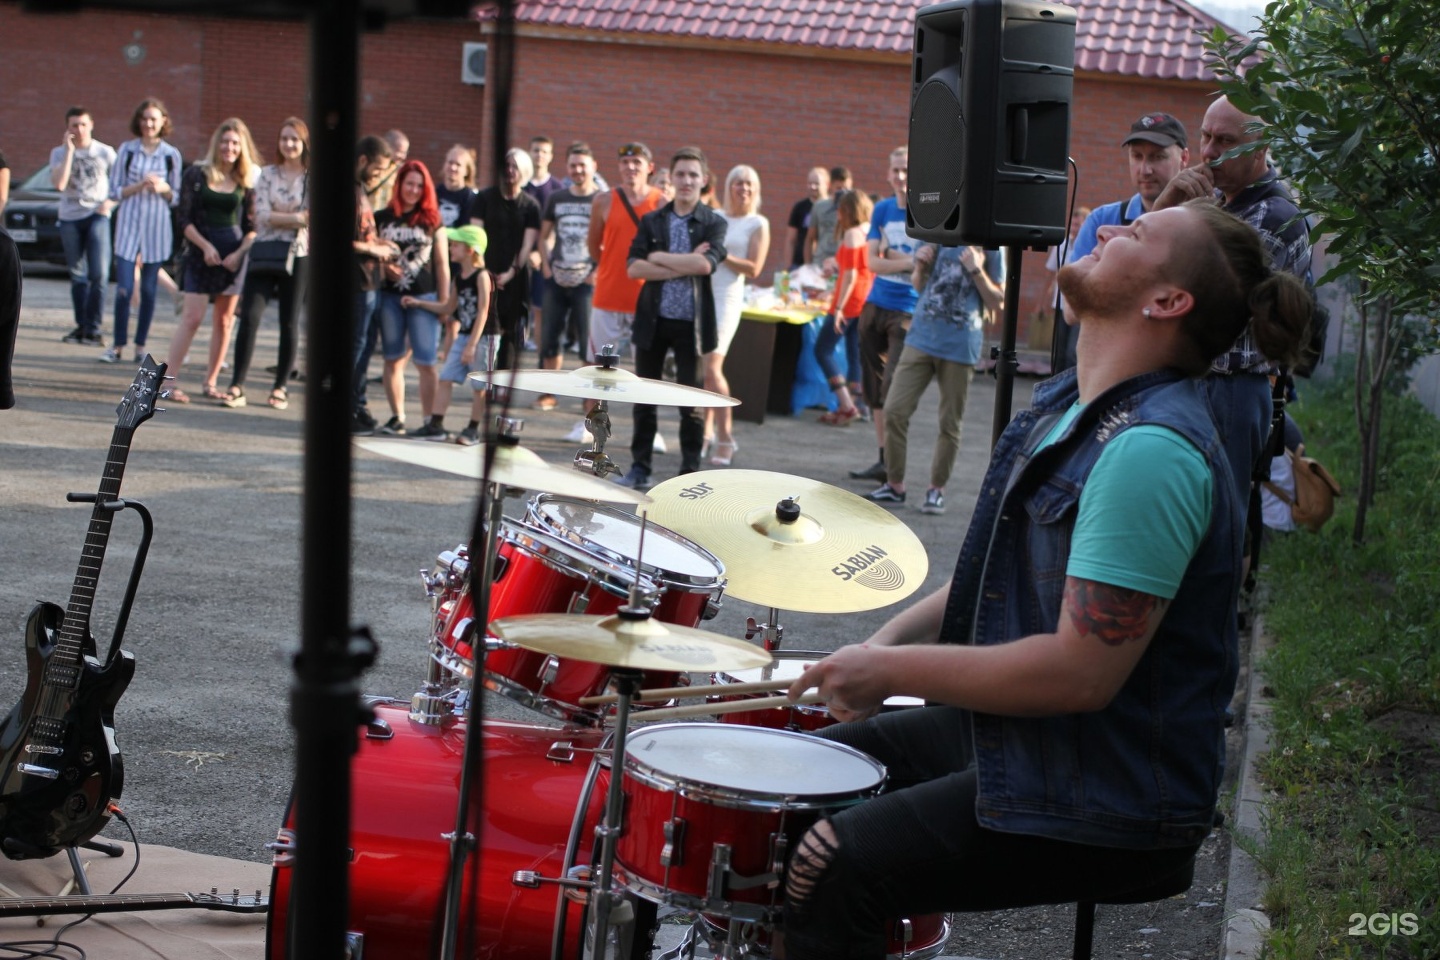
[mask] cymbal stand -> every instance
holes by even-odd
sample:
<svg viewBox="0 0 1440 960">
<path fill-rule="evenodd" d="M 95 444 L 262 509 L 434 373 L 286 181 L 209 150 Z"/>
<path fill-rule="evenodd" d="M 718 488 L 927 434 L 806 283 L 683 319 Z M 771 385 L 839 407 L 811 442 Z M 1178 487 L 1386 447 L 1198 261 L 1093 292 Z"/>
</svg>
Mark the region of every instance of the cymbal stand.
<svg viewBox="0 0 1440 960">
<path fill-rule="evenodd" d="M 623 794 L 622 787 L 631 702 L 643 682 L 640 670 L 617 668 L 612 675 L 618 698 L 615 717 L 610 781 L 608 785 L 604 815 L 595 832 L 599 847 L 599 862 L 592 895 L 594 918 L 590 947 L 592 960 L 605 960 L 609 942 L 610 927 L 634 922 L 634 908 L 615 887 L 613 879 L 616 843 L 623 830 Z M 643 619 L 650 617 L 648 610 L 627 607 L 617 612 L 620 617 Z"/>
<path fill-rule="evenodd" d="M 572 463 L 580 471 L 603 477 L 611 473 L 620 473 L 621 469 L 604 451 L 605 442 L 612 436 L 611 422 L 608 412 L 608 402 L 602 399 L 597 399 L 593 408 L 586 413 L 585 422 L 592 439 L 592 446 L 577 452 Z M 620 359 L 614 344 L 605 344 L 594 359 L 596 365 L 606 370 L 617 369 Z"/>
<path fill-rule="evenodd" d="M 454 958 L 458 939 L 462 887 L 466 861 L 478 845 L 476 836 L 467 830 L 473 781 L 483 759 L 482 715 L 479 696 L 472 696 L 468 703 L 469 714 L 466 732 L 454 830 L 442 837 L 450 843 L 440 958 Z M 483 672 L 485 642 L 475 643 L 473 639 L 474 624 L 484 624 L 488 633 L 490 596 L 494 576 L 499 530 L 503 520 L 503 502 L 508 488 L 498 482 L 485 483 L 483 508 L 487 510 L 483 555 L 479 581 L 471 581 L 476 615 L 471 625 L 471 644 L 476 656 L 475 671 L 477 677 Z M 487 450 L 491 456 L 497 447 L 518 444 L 519 420 L 497 417 L 494 430 L 486 438 Z"/>
<path fill-rule="evenodd" d="M 745 636 L 746 640 L 751 640 L 758 636 L 762 636 L 762 647 L 769 652 L 774 652 L 781 649 L 783 637 L 783 626 L 779 621 L 779 612 L 777 608 L 770 607 L 768 611 L 768 623 L 759 623 L 752 617 L 747 618 Z"/>
</svg>

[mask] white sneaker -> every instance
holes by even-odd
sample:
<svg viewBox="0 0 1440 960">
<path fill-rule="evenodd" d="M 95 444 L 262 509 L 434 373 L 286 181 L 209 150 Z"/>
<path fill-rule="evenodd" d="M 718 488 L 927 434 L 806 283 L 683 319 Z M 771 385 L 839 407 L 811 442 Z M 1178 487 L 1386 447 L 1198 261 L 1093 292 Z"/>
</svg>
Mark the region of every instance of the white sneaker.
<svg viewBox="0 0 1440 960">
<path fill-rule="evenodd" d="M 662 435 L 657 432 L 654 436 L 652 443 L 652 452 L 664 454 L 668 452 L 668 447 L 665 440 Z"/>
<path fill-rule="evenodd" d="M 572 443 L 583 443 L 588 444 L 593 442 L 593 437 L 587 427 L 586 421 L 580 420 L 575 425 L 565 436 L 564 441 Z"/>
<path fill-rule="evenodd" d="M 120 362 L 122 358 L 120 350 L 114 347 L 107 348 L 97 359 L 99 363 L 114 364 Z"/>
</svg>

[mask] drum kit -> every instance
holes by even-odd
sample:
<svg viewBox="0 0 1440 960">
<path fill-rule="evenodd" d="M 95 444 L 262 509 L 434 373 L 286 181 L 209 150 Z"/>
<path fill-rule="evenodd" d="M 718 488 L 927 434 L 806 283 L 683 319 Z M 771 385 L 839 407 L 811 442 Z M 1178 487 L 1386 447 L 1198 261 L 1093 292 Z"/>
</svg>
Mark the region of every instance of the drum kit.
<svg viewBox="0 0 1440 960">
<path fill-rule="evenodd" d="M 465 543 L 439 554 L 436 567 L 421 574 L 433 608 L 426 677 L 410 702 L 374 698 L 352 767 L 349 939 L 354 959 L 651 957 L 657 916 L 675 914 L 689 923 L 665 957 L 769 958 L 782 921 L 786 856 L 815 821 L 878 794 L 887 776 L 882 765 L 859 751 L 812 735 L 832 721 L 813 695 L 791 704 L 781 693 L 821 652 L 781 650 L 780 610 L 851 612 L 879 608 L 906 597 L 923 583 L 929 561 L 917 537 L 890 513 L 847 492 L 796 476 L 729 469 L 688 474 L 640 494 L 601 478 L 615 468 L 602 449 L 610 430 L 605 401 L 697 406 L 730 404 L 731 398 L 615 370 L 613 352 L 598 366 L 572 371 L 520 371 L 510 388 L 601 400 L 588 418 L 595 445 L 574 457 L 574 468 L 552 466 L 518 444 L 518 421 L 499 421 L 485 445 L 470 448 L 406 441 L 358 440 L 360 448 L 425 467 L 485 480 L 483 558 L 477 569 Z M 286 960 L 291 869 L 296 853 L 292 810 L 276 842 L 267 959 Z M 949 930 L 942 915 L 894 919 L 889 934 L 892 957 L 930 958 L 940 954 Z M 764 625 L 750 618 L 744 640 L 704 630 L 726 594 L 769 609 Z M 483 688 L 564 725 L 481 719 L 477 694 Z M 517 490 L 532 492 L 520 520 L 503 516 L 503 499 Z M 692 715 L 720 717 L 718 722 L 673 722 Z M 709 674 L 710 685 L 690 686 L 692 673 Z"/>
</svg>

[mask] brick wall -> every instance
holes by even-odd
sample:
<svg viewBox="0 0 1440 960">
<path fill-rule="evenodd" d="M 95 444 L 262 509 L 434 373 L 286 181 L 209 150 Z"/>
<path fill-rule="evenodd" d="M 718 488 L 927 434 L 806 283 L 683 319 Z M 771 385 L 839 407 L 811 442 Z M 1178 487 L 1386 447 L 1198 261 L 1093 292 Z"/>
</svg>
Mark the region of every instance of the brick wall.
<svg viewBox="0 0 1440 960">
<path fill-rule="evenodd" d="M 602 174 L 613 176 L 617 145 L 634 138 L 647 142 L 661 161 L 680 145 L 695 143 L 706 149 L 719 181 L 738 162 L 758 169 L 774 238 L 769 267 L 782 263 L 786 219 L 812 165 L 848 165 L 863 189 L 884 195 L 888 151 L 908 138 L 908 63 L 834 61 L 811 57 L 524 36 L 517 42 L 516 81 L 511 104 L 512 143 L 522 146 L 539 132 L 557 142 L 556 172 L 563 177 L 563 144 L 579 138 L 592 143 Z M 188 159 L 202 154 L 214 125 L 229 115 L 245 118 L 268 159 L 280 121 L 289 114 L 306 116 L 308 38 L 303 24 L 92 11 L 55 17 L 28 14 L 1 4 L 0 145 L 19 178 L 44 163 L 63 132 L 63 110 L 79 102 L 93 110 L 99 138 L 114 145 L 129 137 L 128 118 L 142 96 L 159 95 L 171 110 L 176 144 Z M 488 88 L 460 83 L 461 45 L 482 38 L 476 24 L 457 21 L 400 22 L 362 39 L 359 129 L 370 134 L 399 126 L 412 138 L 411 154 L 437 169 L 450 143 L 479 146 L 483 172 L 490 168 Z M 1173 112 L 1195 136 L 1210 90 L 1203 84 L 1162 83 L 1087 75 L 1076 80 L 1071 151 L 1080 169 L 1078 203 L 1090 206 L 1131 195 L 1119 142 L 1136 115 L 1154 110 Z M 1022 315 L 1039 305 L 1048 280 L 1040 254 L 1023 259 Z M 125 56 L 132 43 L 144 49 L 142 58 Z"/>
</svg>

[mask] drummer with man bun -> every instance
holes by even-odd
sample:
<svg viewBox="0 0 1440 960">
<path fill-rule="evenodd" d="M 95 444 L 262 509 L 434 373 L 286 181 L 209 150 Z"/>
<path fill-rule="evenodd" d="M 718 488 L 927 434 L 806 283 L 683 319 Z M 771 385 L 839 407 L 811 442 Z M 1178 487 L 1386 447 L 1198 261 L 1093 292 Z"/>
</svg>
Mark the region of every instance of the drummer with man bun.
<svg viewBox="0 0 1440 960">
<path fill-rule="evenodd" d="M 1223 764 L 1224 713 L 1236 683 L 1238 651 L 1235 617 L 1244 509 L 1198 379 L 1248 324 L 1268 357 L 1288 361 L 1304 341 L 1313 301 L 1300 280 L 1273 272 L 1254 229 L 1202 200 L 1100 229 L 1095 251 L 1060 270 L 1060 287 L 1079 323 L 1078 366 L 1036 387 L 1033 409 L 1017 416 L 998 441 L 951 583 L 900 613 L 863 643 L 843 648 L 815 665 L 789 689 L 793 698 L 815 687 L 842 723 L 820 734 L 858 748 L 887 765 L 891 792 L 820 820 L 797 845 L 787 871 L 784 937 L 789 960 L 883 957 L 886 921 L 897 917 L 1119 897 L 1185 871 L 1212 825 Z M 874 715 L 886 696 L 923 696 L 932 707 Z"/>
</svg>

